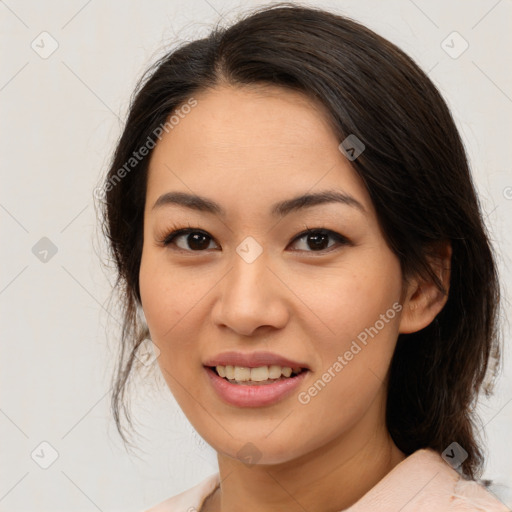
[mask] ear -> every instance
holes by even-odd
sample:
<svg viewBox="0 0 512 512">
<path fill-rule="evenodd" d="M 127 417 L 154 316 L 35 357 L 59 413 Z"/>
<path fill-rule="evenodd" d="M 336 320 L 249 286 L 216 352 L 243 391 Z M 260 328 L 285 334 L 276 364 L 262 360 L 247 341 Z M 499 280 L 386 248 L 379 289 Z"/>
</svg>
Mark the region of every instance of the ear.
<svg viewBox="0 0 512 512">
<path fill-rule="evenodd" d="M 442 309 L 447 301 L 449 288 L 452 251 L 451 243 L 448 241 L 439 242 L 432 246 L 432 252 L 428 258 L 430 265 L 445 288 L 446 293 L 438 289 L 434 282 L 418 277 L 413 278 L 408 281 L 405 292 L 405 297 L 402 303 L 403 307 L 399 328 L 399 333 L 411 333 L 419 331 L 430 324 Z"/>
</svg>

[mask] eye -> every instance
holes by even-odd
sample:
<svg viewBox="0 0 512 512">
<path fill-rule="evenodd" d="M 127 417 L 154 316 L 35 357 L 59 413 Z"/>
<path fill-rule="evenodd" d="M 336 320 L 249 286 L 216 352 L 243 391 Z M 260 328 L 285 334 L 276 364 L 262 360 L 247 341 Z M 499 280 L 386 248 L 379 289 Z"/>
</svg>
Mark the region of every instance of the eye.
<svg viewBox="0 0 512 512">
<path fill-rule="evenodd" d="M 300 246 L 298 249 L 293 249 L 293 251 L 313 252 L 329 252 L 332 247 L 336 245 L 349 245 L 350 243 L 348 239 L 338 233 L 327 229 L 321 228 L 312 229 L 308 228 L 294 238 L 291 245 L 295 244 Z M 203 252 L 208 249 L 211 249 L 210 245 L 214 240 L 208 233 L 198 228 L 189 227 L 187 228 L 176 229 L 167 234 L 160 242 L 164 247 L 174 245 L 181 250 L 191 252 Z"/>
<path fill-rule="evenodd" d="M 297 236 L 293 241 L 302 241 L 302 247 L 294 250 L 297 250 L 309 252 L 331 252 L 325 249 L 330 249 L 338 243 L 340 245 L 349 245 L 350 243 L 348 239 L 336 232 L 326 229 L 321 228 L 313 229 L 308 229 Z M 333 240 L 333 243 L 329 244 L 329 239 Z M 310 251 L 306 248 L 312 249 Z"/>
<path fill-rule="evenodd" d="M 165 237 L 161 242 L 164 246 L 168 246 L 172 244 L 176 245 L 180 249 L 187 251 L 199 252 L 209 248 L 209 243 L 214 240 L 205 232 L 196 228 L 184 228 L 173 231 L 167 235 Z"/>
</svg>

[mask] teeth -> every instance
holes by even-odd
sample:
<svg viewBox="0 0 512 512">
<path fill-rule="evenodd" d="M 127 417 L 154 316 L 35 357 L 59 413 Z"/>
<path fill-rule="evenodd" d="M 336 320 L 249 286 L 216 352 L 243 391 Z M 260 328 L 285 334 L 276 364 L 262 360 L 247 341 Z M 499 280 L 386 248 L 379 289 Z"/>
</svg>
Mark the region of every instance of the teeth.
<svg viewBox="0 0 512 512">
<path fill-rule="evenodd" d="M 225 366 L 217 365 L 216 369 L 219 376 L 231 380 L 235 380 L 241 382 L 251 381 L 258 382 L 266 381 L 270 379 L 279 379 L 282 377 L 290 377 L 292 373 L 300 373 L 301 368 L 282 367 L 277 365 L 264 366 L 253 368 L 229 365 Z"/>
</svg>

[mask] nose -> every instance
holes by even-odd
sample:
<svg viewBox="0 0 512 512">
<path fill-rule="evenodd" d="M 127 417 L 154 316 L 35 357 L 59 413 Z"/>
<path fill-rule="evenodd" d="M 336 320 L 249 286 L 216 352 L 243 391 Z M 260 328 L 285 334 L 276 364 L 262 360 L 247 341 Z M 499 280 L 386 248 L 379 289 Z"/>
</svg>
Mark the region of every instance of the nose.
<svg viewBox="0 0 512 512">
<path fill-rule="evenodd" d="M 212 311 L 212 319 L 215 325 L 228 328 L 240 335 L 247 336 L 255 335 L 257 329 L 282 329 L 288 321 L 289 317 L 288 289 L 277 276 L 276 270 L 272 268 L 264 254 L 260 255 L 255 261 L 248 262 L 238 255 L 234 253 L 232 266 L 217 288 L 218 296 Z"/>
</svg>

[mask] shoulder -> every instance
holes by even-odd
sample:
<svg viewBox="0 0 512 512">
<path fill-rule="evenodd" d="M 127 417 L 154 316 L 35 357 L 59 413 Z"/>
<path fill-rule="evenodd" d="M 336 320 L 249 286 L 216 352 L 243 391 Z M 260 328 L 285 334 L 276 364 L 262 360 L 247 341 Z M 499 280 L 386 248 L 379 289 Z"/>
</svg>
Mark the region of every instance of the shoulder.
<svg viewBox="0 0 512 512">
<path fill-rule="evenodd" d="M 446 462 L 438 453 L 433 450 L 421 450 L 416 453 L 419 457 L 419 462 L 426 461 L 431 473 L 435 472 L 434 483 L 435 481 L 434 490 L 439 489 L 440 493 L 440 500 L 446 499 L 447 510 L 455 512 L 461 511 L 484 512 L 510 512 L 510 509 L 482 485 L 475 481 L 465 479 Z"/>
<path fill-rule="evenodd" d="M 207 477 L 196 485 L 148 509 L 143 512 L 199 512 L 202 504 L 209 495 L 219 486 L 220 478 L 218 472 Z"/>
<path fill-rule="evenodd" d="M 434 450 L 423 449 L 415 452 L 400 463 L 360 500 L 347 510 L 347 512 L 361 512 L 369 510 L 379 510 L 383 512 L 399 511 L 408 512 L 510 512 L 509 508 L 500 501 L 484 487 L 477 482 L 465 480 Z"/>
<path fill-rule="evenodd" d="M 459 479 L 454 488 L 453 493 L 453 499 L 455 504 L 460 507 L 460 510 L 465 510 L 489 512 L 510 512 L 511 509 L 506 506 L 489 492 L 486 488 L 474 481 Z M 459 508 L 455 508 L 454 510 L 459 510 Z"/>
</svg>

